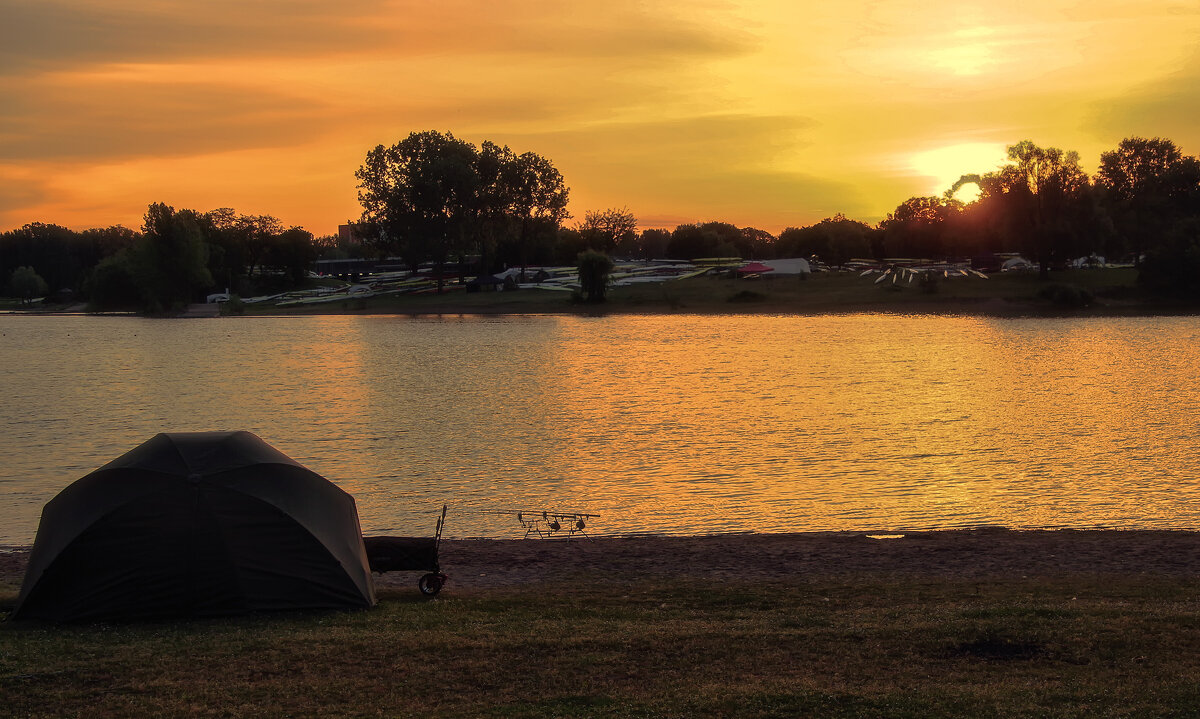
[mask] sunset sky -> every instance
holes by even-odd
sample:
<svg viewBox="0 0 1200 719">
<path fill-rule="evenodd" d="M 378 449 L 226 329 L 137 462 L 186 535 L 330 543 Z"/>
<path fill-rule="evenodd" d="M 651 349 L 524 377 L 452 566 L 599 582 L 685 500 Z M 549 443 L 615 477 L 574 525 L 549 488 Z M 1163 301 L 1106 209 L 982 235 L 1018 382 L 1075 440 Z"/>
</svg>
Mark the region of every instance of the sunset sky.
<svg viewBox="0 0 1200 719">
<path fill-rule="evenodd" d="M 838 212 L 873 224 L 911 195 L 941 194 L 961 173 L 990 171 L 1004 160 L 1004 147 L 1023 139 L 1079 152 L 1090 173 L 1104 151 L 1131 135 L 1169 137 L 1188 154 L 1200 154 L 1200 5 L 1196 0 L 879 1 L 495 0 L 340 0 L 0 0 L 0 231 L 37 221 L 82 228 L 122 224 L 136 228 L 151 201 L 199 210 L 230 206 L 245 214 L 269 214 L 322 236 L 359 213 L 354 172 L 374 145 L 394 143 L 415 130 L 440 129 L 477 144 L 485 139 L 548 157 L 566 177 L 576 221 L 588 210 L 627 206 L 645 228 L 716 219 L 772 231 L 809 224 Z"/>
</svg>

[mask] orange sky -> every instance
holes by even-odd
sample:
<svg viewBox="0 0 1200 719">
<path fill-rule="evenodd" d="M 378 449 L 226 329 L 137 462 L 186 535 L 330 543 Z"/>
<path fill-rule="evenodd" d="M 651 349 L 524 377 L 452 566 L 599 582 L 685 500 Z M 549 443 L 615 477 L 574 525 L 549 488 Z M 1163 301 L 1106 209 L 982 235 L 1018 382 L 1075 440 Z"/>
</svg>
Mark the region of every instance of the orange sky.
<svg viewBox="0 0 1200 719">
<path fill-rule="evenodd" d="M 1200 150 L 1200 4 L 1194 0 L 957 2 L 878 0 L 804 1 L 494 0 L 490 2 L 393 0 L 0 0 L 0 230 L 38 221 L 83 228 L 119 224 L 138 228 L 147 204 L 159 201 L 200 211 L 226 206 L 248 214 L 270 214 L 321 235 L 359 214 L 354 173 L 372 146 L 397 142 L 413 130 L 439 129 L 477 143 L 487 139 L 551 158 L 571 186 L 571 212 L 628 206 L 644 228 L 715 219 L 770 230 L 809 224 L 838 212 L 874 223 L 911 195 L 938 194 L 962 173 L 989 171 L 1003 160 L 1005 146 L 1023 139 L 1079 151 L 1088 170 L 1124 136 L 1168 136 L 1190 155 Z"/>
</svg>

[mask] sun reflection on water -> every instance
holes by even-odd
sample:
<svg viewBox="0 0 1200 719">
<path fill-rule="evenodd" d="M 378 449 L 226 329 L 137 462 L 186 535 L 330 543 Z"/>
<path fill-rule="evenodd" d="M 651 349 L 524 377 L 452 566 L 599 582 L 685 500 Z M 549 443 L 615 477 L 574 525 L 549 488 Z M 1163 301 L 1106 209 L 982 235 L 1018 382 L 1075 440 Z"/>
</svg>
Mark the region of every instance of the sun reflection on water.
<svg viewBox="0 0 1200 719">
<path fill-rule="evenodd" d="M 520 525 L 496 509 L 556 509 L 601 514 L 588 530 L 600 533 L 768 531 L 889 531 L 989 525 L 1017 527 L 1192 527 L 1198 519 L 1195 452 L 1200 393 L 1195 384 L 1200 319 L 1013 320 L 865 315 L 806 317 L 680 315 L 616 317 L 329 317 L 170 322 L 104 318 L 5 318 L 3 359 L 15 378 L 0 420 L 0 489 L 8 497 L 4 544 L 31 540 L 39 507 L 64 485 L 160 431 L 246 428 L 354 493 L 368 533 L 428 533 L 443 501 L 451 505 L 451 536 L 510 536 Z"/>
</svg>

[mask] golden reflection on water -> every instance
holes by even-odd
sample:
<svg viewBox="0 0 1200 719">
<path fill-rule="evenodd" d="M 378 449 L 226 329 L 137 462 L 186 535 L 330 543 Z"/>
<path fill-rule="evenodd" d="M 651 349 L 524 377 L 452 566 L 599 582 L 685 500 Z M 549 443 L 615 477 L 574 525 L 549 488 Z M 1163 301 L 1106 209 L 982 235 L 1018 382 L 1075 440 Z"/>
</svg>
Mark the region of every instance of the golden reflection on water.
<svg viewBox="0 0 1200 719">
<path fill-rule="evenodd" d="M 1 544 L 30 540 L 41 505 L 64 485 L 160 431 L 248 429 L 353 493 L 368 533 L 425 533 L 443 502 L 451 504 L 450 535 L 509 536 L 520 528 L 511 517 L 479 513 L 499 509 L 558 509 L 602 514 L 591 528 L 600 533 L 835 530 L 876 531 L 999 524 L 1014 527 L 1194 527 L 1199 518 L 1197 436 L 1200 318 L 1020 320 L 868 315 L 809 317 L 675 315 L 634 317 L 318 317 L 169 322 L 116 318 L 0 318 L 6 341 L 0 352 L 11 379 L 0 419 L 0 489 L 8 501 Z"/>
<path fill-rule="evenodd" d="M 1130 487 L 1171 469 L 1155 465 L 1129 466 L 1130 453 L 1140 451 L 1170 463 L 1182 460 L 1180 446 L 1154 428 L 1195 418 L 1196 390 L 1188 391 L 1184 408 L 1161 400 L 1169 389 L 1147 380 L 1196 363 L 1191 353 L 1167 343 L 1166 356 L 1147 355 L 1146 339 L 1121 327 L 1053 321 L 1028 324 L 976 318 L 737 317 L 644 317 L 616 323 L 585 319 L 564 320 L 565 341 L 558 356 L 563 404 L 582 424 L 613 427 L 600 462 L 588 448 L 567 443 L 561 458 L 563 472 L 585 487 L 597 473 L 623 478 L 654 503 L 640 506 L 650 528 L 707 510 L 711 516 L 692 518 L 713 528 L 749 528 L 769 531 L 1009 523 L 1023 526 L 1126 525 L 1133 507 L 1119 497 Z M 1052 492 L 1031 489 L 1053 484 Z"/>
</svg>

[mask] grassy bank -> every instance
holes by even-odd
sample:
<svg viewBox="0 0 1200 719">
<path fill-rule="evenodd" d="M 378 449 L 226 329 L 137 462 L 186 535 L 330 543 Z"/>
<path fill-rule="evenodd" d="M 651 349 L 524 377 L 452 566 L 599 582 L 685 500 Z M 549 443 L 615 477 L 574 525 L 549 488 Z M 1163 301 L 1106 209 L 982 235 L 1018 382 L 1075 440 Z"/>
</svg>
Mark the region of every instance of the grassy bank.
<svg viewBox="0 0 1200 719">
<path fill-rule="evenodd" d="M 756 584 L 598 583 L 461 591 L 423 602 L 413 590 L 388 589 L 375 611 L 130 626 L 51 627 L 16 623 L 0 626 L 0 705 L 13 716 L 226 716 L 739 717 L 1018 717 L 1193 716 L 1200 701 L 1200 624 L 1197 620 L 1197 582 L 1189 578 L 1121 577 L 1019 578 L 1002 582 L 876 578 Z"/>
<path fill-rule="evenodd" d="M 248 314 L 388 313 L 411 314 L 473 313 L 760 313 L 803 314 L 856 312 L 953 313 L 1006 316 L 1072 314 L 1150 314 L 1181 311 L 1179 307 L 1157 303 L 1140 296 L 1136 289 L 1136 269 L 1055 271 L 1048 280 L 1040 280 L 1036 273 L 1002 273 L 988 279 L 960 278 L 942 280 L 933 294 L 913 285 L 874 284 L 872 277 L 860 278 L 856 273 L 821 273 L 806 277 L 786 276 L 749 280 L 701 277 L 663 283 L 611 288 L 607 302 L 599 306 L 575 304 L 569 293 L 534 289 L 505 292 L 466 293 L 460 286 L 442 294 L 406 295 L 370 298 L 352 298 L 328 304 L 284 308 L 246 306 Z M 1071 301 L 1082 296 L 1091 300 L 1083 304 Z"/>
</svg>

